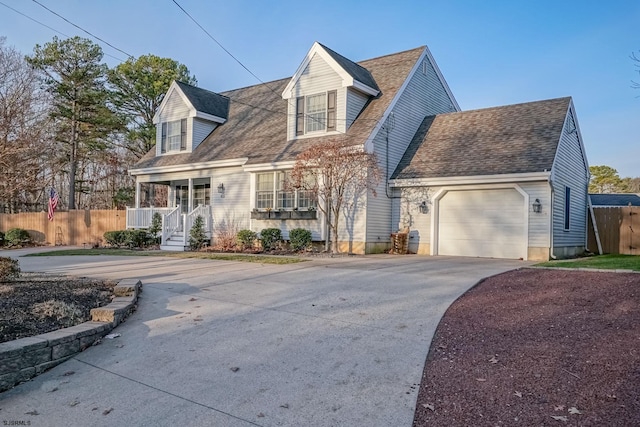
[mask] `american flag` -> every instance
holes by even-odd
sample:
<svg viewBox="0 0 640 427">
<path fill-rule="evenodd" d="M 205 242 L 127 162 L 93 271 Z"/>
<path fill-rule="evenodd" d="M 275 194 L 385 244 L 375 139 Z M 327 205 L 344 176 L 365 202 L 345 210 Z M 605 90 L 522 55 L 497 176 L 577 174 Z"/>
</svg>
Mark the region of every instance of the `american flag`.
<svg viewBox="0 0 640 427">
<path fill-rule="evenodd" d="M 50 188 L 50 195 L 48 203 L 48 217 L 49 221 L 53 221 L 54 215 L 54 213 L 59 201 L 59 196 L 57 192 L 56 192 L 54 188 Z"/>
</svg>

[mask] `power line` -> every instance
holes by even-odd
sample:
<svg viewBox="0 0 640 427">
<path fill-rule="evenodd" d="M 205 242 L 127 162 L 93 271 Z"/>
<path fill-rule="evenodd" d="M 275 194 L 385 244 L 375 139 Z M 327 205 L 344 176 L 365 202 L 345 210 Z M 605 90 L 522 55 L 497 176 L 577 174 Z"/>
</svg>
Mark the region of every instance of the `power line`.
<svg viewBox="0 0 640 427">
<path fill-rule="evenodd" d="M 51 13 L 55 15 L 77 28 L 94 38 L 104 43 L 114 49 L 124 54 L 130 58 L 135 58 L 134 56 L 116 47 L 108 42 L 86 30 L 78 25 L 72 22 L 63 16 L 52 10 L 36 0 L 31 0 L 37 4 Z"/>
<path fill-rule="evenodd" d="M 18 14 L 28 19 L 61 35 L 67 38 L 72 37 L 68 35 L 30 16 L 0 1 L 0 5 L 4 6 L 9 9 Z M 115 59 L 120 62 L 124 62 L 124 60 L 122 59 L 107 53 L 104 53 L 104 55 Z"/>
<path fill-rule="evenodd" d="M 197 26 L 223 50 L 249 73 L 261 83 L 266 84 L 255 74 L 237 58 L 228 50 L 201 25 L 175 0 L 172 0 L 175 5 L 182 10 L 182 12 L 188 16 Z"/>
<path fill-rule="evenodd" d="M 175 5 L 187 16 L 191 19 L 191 21 L 195 24 L 226 53 L 251 75 L 268 89 L 279 97 L 282 95 L 278 93 L 263 81 L 226 48 L 214 37 L 190 14 L 175 0 L 172 0 Z M 239 101 L 229 97 L 231 99 L 236 102 L 255 108 L 273 112 L 273 113 L 289 115 L 289 114 L 271 110 L 261 107 L 259 107 Z M 303 113 L 306 118 L 321 124 L 325 124 L 324 122 L 306 113 Z M 340 131 L 336 131 L 348 137 L 353 137 L 344 132 Z M 287 102 L 290 106 L 294 106 L 292 102 L 287 100 Z M 368 119 L 376 122 L 380 121 L 376 119 Z M 342 120 L 341 118 L 336 120 Z"/>
<path fill-rule="evenodd" d="M 37 23 L 65 37 L 69 38 L 70 36 L 57 30 L 56 29 L 45 24 L 23 13 L 4 3 L 0 1 L 0 4 L 13 11 L 32 21 Z"/>
</svg>

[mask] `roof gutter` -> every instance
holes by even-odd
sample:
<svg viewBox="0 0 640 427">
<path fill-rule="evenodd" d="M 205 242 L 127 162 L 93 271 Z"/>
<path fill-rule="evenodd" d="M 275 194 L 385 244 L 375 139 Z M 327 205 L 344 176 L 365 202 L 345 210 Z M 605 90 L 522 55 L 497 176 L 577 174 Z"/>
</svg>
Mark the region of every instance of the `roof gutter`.
<svg viewBox="0 0 640 427">
<path fill-rule="evenodd" d="M 239 158 L 233 159 L 215 161 L 195 163 L 188 164 L 188 171 L 207 169 L 221 167 L 242 166 L 247 162 L 248 158 Z M 129 174 L 133 176 L 159 173 L 180 172 L 185 170 L 185 164 L 177 164 L 179 165 L 161 166 L 137 169 L 133 168 L 129 169 Z"/>
<path fill-rule="evenodd" d="M 389 187 L 413 187 L 432 186 L 455 185 L 481 184 L 504 183 L 538 181 L 551 181 L 551 172 L 546 171 L 544 172 L 518 173 L 508 174 L 481 175 L 444 177 L 428 178 L 418 178 L 414 179 L 408 178 L 398 178 L 389 180 Z"/>
</svg>

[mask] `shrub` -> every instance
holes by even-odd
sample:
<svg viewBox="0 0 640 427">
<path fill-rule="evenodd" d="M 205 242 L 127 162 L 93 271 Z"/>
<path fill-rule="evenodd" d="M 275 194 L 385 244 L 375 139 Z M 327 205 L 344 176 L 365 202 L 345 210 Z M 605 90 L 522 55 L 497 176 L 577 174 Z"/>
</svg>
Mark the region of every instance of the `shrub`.
<svg viewBox="0 0 640 427">
<path fill-rule="evenodd" d="M 311 245 L 312 239 L 312 235 L 311 231 L 306 229 L 301 228 L 298 228 L 290 230 L 289 235 L 292 250 L 297 251 L 305 250 Z"/>
<path fill-rule="evenodd" d="M 204 230 L 204 220 L 202 216 L 198 215 L 195 219 L 191 229 L 189 233 L 189 245 L 192 250 L 198 250 L 202 248 L 204 244 L 207 240 L 206 234 Z"/>
<path fill-rule="evenodd" d="M 237 244 L 237 237 L 238 233 L 241 228 L 240 224 L 244 223 L 243 218 L 241 217 L 237 217 L 232 213 L 225 213 L 223 217 L 218 220 L 213 230 L 214 244 L 216 248 L 223 251 L 234 250 Z"/>
<path fill-rule="evenodd" d="M 8 257 L 0 257 L 0 281 L 5 281 L 12 280 L 18 278 L 20 274 L 20 270 L 19 266 L 18 261 Z"/>
<path fill-rule="evenodd" d="M 253 247 L 256 239 L 257 239 L 257 234 L 252 231 L 247 229 L 243 229 L 238 232 L 237 237 L 237 242 L 241 245 L 243 249 L 248 249 Z"/>
<path fill-rule="evenodd" d="M 148 245 L 153 238 L 151 237 L 146 229 L 132 229 L 128 230 L 106 231 L 104 235 L 105 240 L 109 246 L 135 248 L 142 248 Z"/>
<path fill-rule="evenodd" d="M 104 238 L 107 244 L 111 246 L 120 247 L 124 245 L 126 240 L 126 230 L 121 230 L 117 231 L 108 231 L 104 233 Z"/>
<path fill-rule="evenodd" d="M 282 239 L 281 233 L 280 229 L 276 228 L 269 228 L 263 229 L 260 233 L 260 235 L 262 246 L 265 251 L 271 250 L 276 248 L 276 246 Z"/>
<path fill-rule="evenodd" d="M 151 236 L 152 240 L 153 238 L 154 243 L 159 243 L 159 234 L 162 229 L 162 217 L 160 213 L 159 212 L 155 212 L 152 217 L 152 221 L 148 231 Z"/>
<path fill-rule="evenodd" d="M 14 228 L 7 231 L 4 238 L 6 246 L 20 246 L 32 243 L 31 237 L 27 231 L 23 229 L 19 228 Z"/>
<path fill-rule="evenodd" d="M 145 229 L 132 229 L 124 231 L 125 239 L 125 244 L 130 248 L 141 248 L 146 247 L 149 243 L 151 239 L 149 232 Z"/>
</svg>

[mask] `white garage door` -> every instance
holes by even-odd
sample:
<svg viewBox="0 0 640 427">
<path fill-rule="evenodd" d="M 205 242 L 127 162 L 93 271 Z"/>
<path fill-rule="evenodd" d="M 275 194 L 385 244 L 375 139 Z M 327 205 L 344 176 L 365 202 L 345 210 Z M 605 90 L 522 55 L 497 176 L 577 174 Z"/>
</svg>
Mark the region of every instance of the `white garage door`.
<svg viewBox="0 0 640 427">
<path fill-rule="evenodd" d="M 524 219 L 524 196 L 514 189 L 449 191 L 439 201 L 438 238 L 438 254 L 462 256 L 525 259 L 526 241 Z"/>
</svg>

